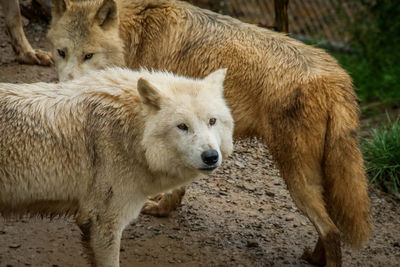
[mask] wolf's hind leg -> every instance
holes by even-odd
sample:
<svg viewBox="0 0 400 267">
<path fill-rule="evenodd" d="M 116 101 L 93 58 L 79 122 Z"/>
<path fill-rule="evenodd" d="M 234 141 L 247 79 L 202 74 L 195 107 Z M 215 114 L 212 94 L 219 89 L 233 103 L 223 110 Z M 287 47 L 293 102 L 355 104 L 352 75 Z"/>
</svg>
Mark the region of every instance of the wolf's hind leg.
<svg viewBox="0 0 400 267">
<path fill-rule="evenodd" d="M 322 241 L 319 237 L 316 245 L 313 251 L 307 248 L 305 249 L 303 254 L 301 258 L 307 261 L 312 264 L 319 266 L 325 266 L 326 264 L 325 250 Z"/>
<path fill-rule="evenodd" d="M 340 232 L 329 216 L 323 197 L 321 186 L 309 183 L 306 174 L 302 171 L 293 172 L 295 166 L 292 166 L 287 169 L 283 168 L 281 171 L 286 182 L 291 195 L 296 205 L 310 220 L 318 231 L 320 240 L 312 254 L 306 252 L 303 258 L 306 258 L 311 264 L 323 265 L 325 264 L 330 267 L 336 267 L 341 266 Z"/>
<path fill-rule="evenodd" d="M 171 192 L 158 195 L 148 200 L 143 207 L 141 212 L 144 214 L 160 217 L 164 217 L 167 216 L 181 204 L 183 197 L 185 193 L 185 186 L 180 188 L 176 189 Z"/>
</svg>

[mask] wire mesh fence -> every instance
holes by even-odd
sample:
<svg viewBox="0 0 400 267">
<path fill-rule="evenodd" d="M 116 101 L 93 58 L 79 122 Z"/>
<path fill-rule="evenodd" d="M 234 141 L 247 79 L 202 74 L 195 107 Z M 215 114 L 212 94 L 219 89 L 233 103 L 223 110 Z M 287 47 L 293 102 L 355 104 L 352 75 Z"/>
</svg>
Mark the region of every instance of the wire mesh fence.
<svg viewBox="0 0 400 267">
<path fill-rule="evenodd" d="M 356 1 L 348 0 L 290 0 L 288 8 L 289 26 L 289 33 L 301 39 L 310 40 L 323 40 L 332 44 L 345 45 L 348 43 L 350 37 L 346 30 L 347 21 L 352 21 L 359 7 Z M 246 22 L 255 24 L 266 27 L 272 27 L 274 24 L 274 0 L 192 0 L 191 2 L 205 8 L 209 8 L 234 17 Z"/>
</svg>

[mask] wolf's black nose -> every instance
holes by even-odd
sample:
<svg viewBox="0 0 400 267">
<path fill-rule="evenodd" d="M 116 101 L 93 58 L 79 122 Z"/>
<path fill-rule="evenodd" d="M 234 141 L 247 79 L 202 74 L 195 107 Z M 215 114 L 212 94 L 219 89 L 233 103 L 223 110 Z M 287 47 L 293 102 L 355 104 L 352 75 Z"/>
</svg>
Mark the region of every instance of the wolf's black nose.
<svg viewBox="0 0 400 267">
<path fill-rule="evenodd" d="M 219 153 L 215 150 L 206 150 L 208 151 L 204 151 L 201 155 L 201 157 L 204 163 L 208 165 L 212 165 L 218 162 Z"/>
</svg>

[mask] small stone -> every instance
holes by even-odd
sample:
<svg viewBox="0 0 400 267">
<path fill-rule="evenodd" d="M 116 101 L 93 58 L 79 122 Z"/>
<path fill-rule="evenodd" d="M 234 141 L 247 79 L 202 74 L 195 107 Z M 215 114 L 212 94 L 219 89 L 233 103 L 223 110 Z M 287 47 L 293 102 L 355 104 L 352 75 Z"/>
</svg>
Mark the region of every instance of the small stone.
<svg viewBox="0 0 400 267">
<path fill-rule="evenodd" d="M 265 194 L 270 197 L 275 197 L 275 193 L 265 190 Z"/>
<path fill-rule="evenodd" d="M 37 24 L 34 26 L 35 31 L 43 31 L 44 30 L 42 26 Z"/>
<path fill-rule="evenodd" d="M 235 165 L 240 168 L 244 168 L 244 165 L 240 162 L 235 162 Z"/>
<path fill-rule="evenodd" d="M 246 246 L 250 248 L 255 247 L 259 247 L 259 245 L 258 241 L 253 239 L 254 240 L 248 240 Z"/>
<path fill-rule="evenodd" d="M 294 217 L 293 217 L 289 216 L 291 217 L 287 217 L 286 216 L 285 221 L 293 221 L 294 219 Z"/>
</svg>

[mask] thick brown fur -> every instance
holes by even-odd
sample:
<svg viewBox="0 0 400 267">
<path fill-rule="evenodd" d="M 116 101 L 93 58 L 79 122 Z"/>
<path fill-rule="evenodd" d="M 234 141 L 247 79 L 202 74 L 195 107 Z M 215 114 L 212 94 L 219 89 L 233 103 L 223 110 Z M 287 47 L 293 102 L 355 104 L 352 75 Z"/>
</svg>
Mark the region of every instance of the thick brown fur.
<svg viewBox="0 0 400 267">
<path fill-rule="evenodd" d="M 319 261 L 330 266 L 341 266 L 340 239 L 355 247 L 359 247 L 368 240 L 371 232 L 367 186 L 363 161 L 358 142 L 359 114 L 358 101 L 353 89 L 351 78 L 332 57 L 322 50 L 304 44 L 282 34 L 243 23 L 235 19 L 195 7 L 185 2 L 160 0 L 117 0 L 119 15 L 119 28 L 110 28 L 106 30 L 118 32 L 123 43 L 126 65 L 134 70 L 143 67 L 154 69 L 163 69 L 190 77 L 203 77 L 217 68 L 228 68 L 225 84 L 225 96 L 235 118 L 235 137 L 256 136 L 267 142 L 278 167 L 298 208 L 307 215 L 318 231 L 320 239 L 318 251 L 324 251 L 325 255 Z M 66 27 L 62 17 L 52 25 L 50 31 L 65 36 L 62 27 Z M 92 34 L 89 26 L 86 38 L 101 42 L 104 37 Z M 103 0 L 90 4 L 91 9 L 103 6 Z M 119 62 L 102 62 L 105 67 Z M 56 47 L 57 40 L 49 38 Z M 69 17 L 68 9 L 62 16 Z M 75 3 L 73 7 L 78 9 L 79 3 Z M 56 57 L 56 64 L 62 60 Z M 88 4 L 79 7 L 86 9 Z"/>
</svg>

